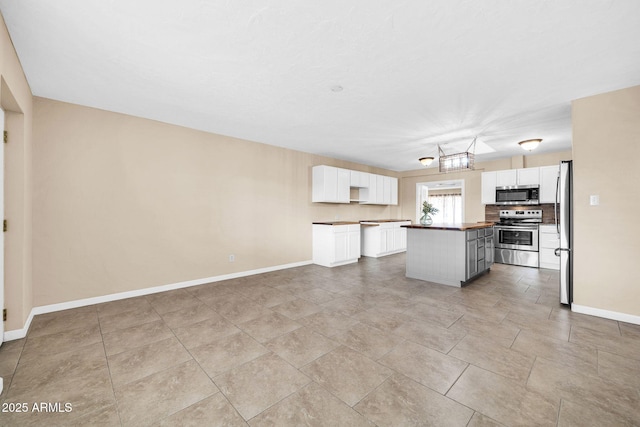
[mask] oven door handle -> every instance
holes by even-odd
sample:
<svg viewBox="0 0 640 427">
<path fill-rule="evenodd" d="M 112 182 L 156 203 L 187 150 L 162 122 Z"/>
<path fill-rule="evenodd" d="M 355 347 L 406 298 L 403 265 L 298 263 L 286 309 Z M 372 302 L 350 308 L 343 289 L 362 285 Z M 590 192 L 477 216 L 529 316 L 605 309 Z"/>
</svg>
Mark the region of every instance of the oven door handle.
<svg viewBox="0 0 640 427">
<path fill-rule="evenodd" d="M 534 231 L 538 229 L 538 225 L 532 226 L 528 226 L 525 225 L 521 226 L 495 226 L 495 229 L 502 230 L 530 230 Z"/>
</svg>

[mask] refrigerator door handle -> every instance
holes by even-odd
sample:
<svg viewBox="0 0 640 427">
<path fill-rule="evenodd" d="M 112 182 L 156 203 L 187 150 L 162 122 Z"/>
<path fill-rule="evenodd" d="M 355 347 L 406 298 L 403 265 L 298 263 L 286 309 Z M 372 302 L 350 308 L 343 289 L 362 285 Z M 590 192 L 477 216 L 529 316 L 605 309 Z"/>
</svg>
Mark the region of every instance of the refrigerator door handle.
<svg viewBox="0 0 640 427">
<path fill-rule="evenodd" d="M 556 195 L 554 203 L 554 216 L 557 234 L 559 235 L 560 233 L 558 217 L 559 192 L 560 184 L 560 171 L 558 174 L 556 186 Z"/>
<path fill-rule="evenodd" d="M 555 256 L 560 256 L 560 252 L 563 251 L 571 252 L 571 249 L 569 248 L 556 248 L 554 251 Z"/>
</svg>

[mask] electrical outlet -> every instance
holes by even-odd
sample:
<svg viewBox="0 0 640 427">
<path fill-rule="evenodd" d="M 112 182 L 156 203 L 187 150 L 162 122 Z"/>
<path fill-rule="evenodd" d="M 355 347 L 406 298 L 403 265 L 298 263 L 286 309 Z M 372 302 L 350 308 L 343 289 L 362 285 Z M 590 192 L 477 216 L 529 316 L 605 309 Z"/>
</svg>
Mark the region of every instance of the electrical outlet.
<svg viewBox="0 0 640 427">
<path fill-rule="evenodd" d="M 600 204 L 599 195 L 591 195 L 590 198 L 590 205 L 592 206 L 596 206 Z"/>
<path fill-rule="evenodd" d="M 229 262 L 234 262 L 235 260 L 235 256 L 234 254 L 230 254 L 229 257 Z"/>
</svg>

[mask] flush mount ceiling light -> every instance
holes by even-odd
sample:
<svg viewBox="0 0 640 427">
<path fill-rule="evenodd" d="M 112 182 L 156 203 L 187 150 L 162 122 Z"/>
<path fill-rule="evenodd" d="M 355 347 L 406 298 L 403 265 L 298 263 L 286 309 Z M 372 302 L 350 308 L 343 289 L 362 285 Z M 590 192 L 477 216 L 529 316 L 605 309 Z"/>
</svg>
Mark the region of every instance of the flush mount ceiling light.
<svg viewBox="0 0 640 427">
<path fill-rule="evenodd" d="M 439 159 L 439 171 L 447 173 L 449 172 L 469 170 L 474 170 L 475 147 L 477 136 L 476 136 L 471 143 L 465 152 L 446 155 L 438 144 L 438 148 L 440 156 Z"/>
<path fill-rule="evenodd" d="M 530 140 L 526 140 L 518 142 L 518 146 L 519 144 L 524 150 L 531 151 L 538 147 L 538 146 L 542 140 L 543 139 L 528 139 Z"/>
<path fill-rule="evenodd" d="M 435 159 L 435 158 L 430 156 L 428 157 L 423 157 L 419 159 L 420 163 L 424 166 L 426 167 L 430 165 Z"/>
</svg>

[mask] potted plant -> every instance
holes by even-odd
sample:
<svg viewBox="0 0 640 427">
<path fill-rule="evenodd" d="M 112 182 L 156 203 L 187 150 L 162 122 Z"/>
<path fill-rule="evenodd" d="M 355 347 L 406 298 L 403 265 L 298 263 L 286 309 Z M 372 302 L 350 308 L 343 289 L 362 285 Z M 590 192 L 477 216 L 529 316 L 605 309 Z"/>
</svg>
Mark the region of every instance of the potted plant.
<svg viewBox="0 0 640 427">
<path fill-rule="evenodd" d="M 423 225 L 430 225 L 433 223 L 433 219 L 431 218 L 430 214 L 436 214 L 439 210 L 436 208 L 431 204 L 426 201 L 423 202 L 423 207 L 422 209 L 423 215 L 420 219 L 420 223 Z"/>
</svg>

